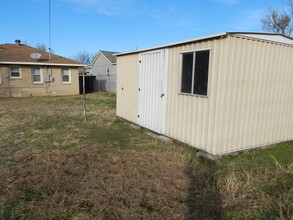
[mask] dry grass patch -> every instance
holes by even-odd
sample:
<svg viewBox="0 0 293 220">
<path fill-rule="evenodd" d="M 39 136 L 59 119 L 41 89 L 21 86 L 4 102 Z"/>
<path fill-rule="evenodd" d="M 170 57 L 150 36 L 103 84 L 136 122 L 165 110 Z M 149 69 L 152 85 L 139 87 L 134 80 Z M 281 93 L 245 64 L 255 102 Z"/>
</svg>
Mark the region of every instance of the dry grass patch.
<svg viewBox="0 0 293 220">
<path fill-rule="evenodd" d="M 214 162 L 195 157 L 196 151 L 178 143 L 166 143 L 146 135 L 144 130 L 137 130 L 115 116 L 115 96 L 110 94 L 87 94 L 87 122 L 83 118 L 83 105 L 81 96 L 54 97 L 36 97 L 16 99 L 0 99 L 0 219 L 152 219 L 290 219 L 293 214 L 293 167 L 293 142 L 287 142 L 265 150 L 259 150 L 232 157 L 225 157 Z"/>
<path fill-rule="evenodd" d="M 28 149 L 24 152 L 18 152 L 9 159 L 18 164 L 16 166 L 1 169 L 1 190 L 2 212 L 4 212 L 4 218 L 20 218 L 41 219 L 45 217 L 52 218 L 63 218 L 98 219 L 114 219 L 118 218 L 127 219 L 149 218 L 158 219 L 163 216 L 171 218 L 184 218 L 189 210 L 183 201 L 187 196 L 188 180 L 184 174 L 184 164 L 174 160 L 174 155 L 169 152 L 158 154 L 147 152 L 139 152 L 131 150 L 114 150 L 110 146 L 96 145 L 87 145 L 68 151 L 57 150 L 43 151 L 33 148 Z M 173 163 L 168 162 L 173 160 Z"/>
<path fill-rule="evenodd" d="M 224 168 L 225 172 L 218 177 L 218 184 L 223 201 L 223 208 L 225 211 L 225 217 L 229 219 L 231 218 L 242 219 L 292 219 L 293 215 L 293 163 L 282 165 L 273 157 L 268 155 L 265 162 L 271 165 L 260 167 L 256 167 L 260 164 L 254 163 L 253 168 L 245 167 L 249 164 L 241 164 L 233 162 Z M 250 160 L 250 164 L 254 162 Z"/>
</svg>

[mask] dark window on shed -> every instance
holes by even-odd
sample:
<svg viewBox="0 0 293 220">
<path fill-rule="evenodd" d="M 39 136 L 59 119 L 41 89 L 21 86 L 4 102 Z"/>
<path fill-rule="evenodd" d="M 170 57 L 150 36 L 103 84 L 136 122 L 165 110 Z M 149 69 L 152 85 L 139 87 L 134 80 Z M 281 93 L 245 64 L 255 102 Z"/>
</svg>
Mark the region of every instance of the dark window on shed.
<svg viewBox="0 0 293 220">
<path fill-rule="evenodd" d="M 181 88 L 181 92 L 186 93 L 191 93 L 192 89 L 192 82 L 193 64 L 193 53 L 185 53 L 187 54 L 182 54 L 182 77 Z"/>
<path fill-rule="evenodd" d="M 203 50 L 205 51 L 200 51 L 184 53 L 182 55 L 182 69 L 181 88 L 181 92 L 184 93 L 192 94 L 197 95 L 207 95 L 208 81 L 209 59 L 210 51 L 208 50 Z"/>
</svg>

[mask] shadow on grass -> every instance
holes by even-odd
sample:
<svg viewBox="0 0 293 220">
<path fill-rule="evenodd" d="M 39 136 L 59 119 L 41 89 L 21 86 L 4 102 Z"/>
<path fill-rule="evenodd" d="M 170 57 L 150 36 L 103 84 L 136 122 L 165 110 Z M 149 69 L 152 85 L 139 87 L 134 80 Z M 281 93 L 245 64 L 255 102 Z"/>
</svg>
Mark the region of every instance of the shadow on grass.
<svg viewBox="0 0 293 220">
<path fill-rule="evenodd" d="M 201 158 L 197 158 L 196 160 L 191 159 L 188 163 L 186 167 L 186 173 L 190 180 L 188 193 L 187 204 L 189 211 L 187 219 L 221 219 L 221 213 L 222 201 L 221 196 L 219 190 L 217 186 L 217 175 L 218 169 L 217 165 L 214 161 L 210 161 L 206 159 Z"/>
</svg>

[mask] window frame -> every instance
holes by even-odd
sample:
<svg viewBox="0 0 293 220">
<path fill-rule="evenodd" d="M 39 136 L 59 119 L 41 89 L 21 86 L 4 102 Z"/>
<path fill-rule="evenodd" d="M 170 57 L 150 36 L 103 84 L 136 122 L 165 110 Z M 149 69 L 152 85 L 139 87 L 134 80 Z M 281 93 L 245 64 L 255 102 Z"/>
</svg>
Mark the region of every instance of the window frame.
<svg viewBox="0 0 293 220">
<path fill-rule="evenodd" d="M 43 82 L 42 72 L 42 68 L 37 66 L 34 66 L 31 68 L 32 72 L 32 83 L 35 84 L 42 84 Z M 39 76 L 40 74 L 40 81 L 34 81 L 34 69 L 36 69 L 37 67 L 40 71 Z"/>
<path fill-rule="evenodd" d="M 71 72 L 70 67 L 63 67 L 61 70 L 61 80 L 62 84 L 71 84 Z M 68 70 L 68 81 L 64 81 L 64 77 L 63 79 L 64 74 L 64 70 Z"/>
<path fill-rule="evenodd" d="M 21 71 L 21 67 L 19 66 L 10 66 L 9 69 L 9 75 L 10 79 L 21 79 L 22 77 Z M 11 72 L 12 74 L 12 71 L 13 73 L 12 68 L 18 68 L 18 70 L 19 76 L 12 76 Z"/>
<path fill-rule="evenodd" d="M 108 68 L 106 68 L 106 77 L 109 78 L 110 76 L 110 69 Z"/>
<path fill-rule="evenodd" d="M 207 98 L 209 95 L 209 84 L 211 60 L 212 52 L 211 54 L 212 49 L 210 48 L 201 48 L 203 49 L 198 49 L 180 52 L 180 71 L 179 78 L 180 76 L 179 83 L 179 92 L 177 92 L 181 95 L 184 95 L 200 97 Z M 193 55 L 198 52 L 202 52 L 203 51 L 209 51 L 209 56 L 208 71 L 207 76 L 208 74 L 207 86 L 207 90 L 206 95 L 198 94 L 194 93 L 194 78 L 195 70 L 196 56 Z M 191 87 L 191 91 L 190 93 L 184 92 L 182 92 L 182 86 L 183 68 L 183 54 L 189 54 L 187 53 L 191 53 L 193 54 L 192 77 Z"/>
</svg>

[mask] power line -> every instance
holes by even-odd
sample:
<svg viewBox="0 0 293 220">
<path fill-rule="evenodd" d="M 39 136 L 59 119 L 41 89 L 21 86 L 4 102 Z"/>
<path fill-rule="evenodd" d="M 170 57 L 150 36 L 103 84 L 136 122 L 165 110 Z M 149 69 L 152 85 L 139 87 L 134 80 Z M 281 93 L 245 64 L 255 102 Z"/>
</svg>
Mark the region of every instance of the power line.
<svg viewBox="0 0 293 220">
<path fill-rule="evenodd" d="M 51 62 L 51 0 L 49 0 L 49 59 Z"/>
</svg>

